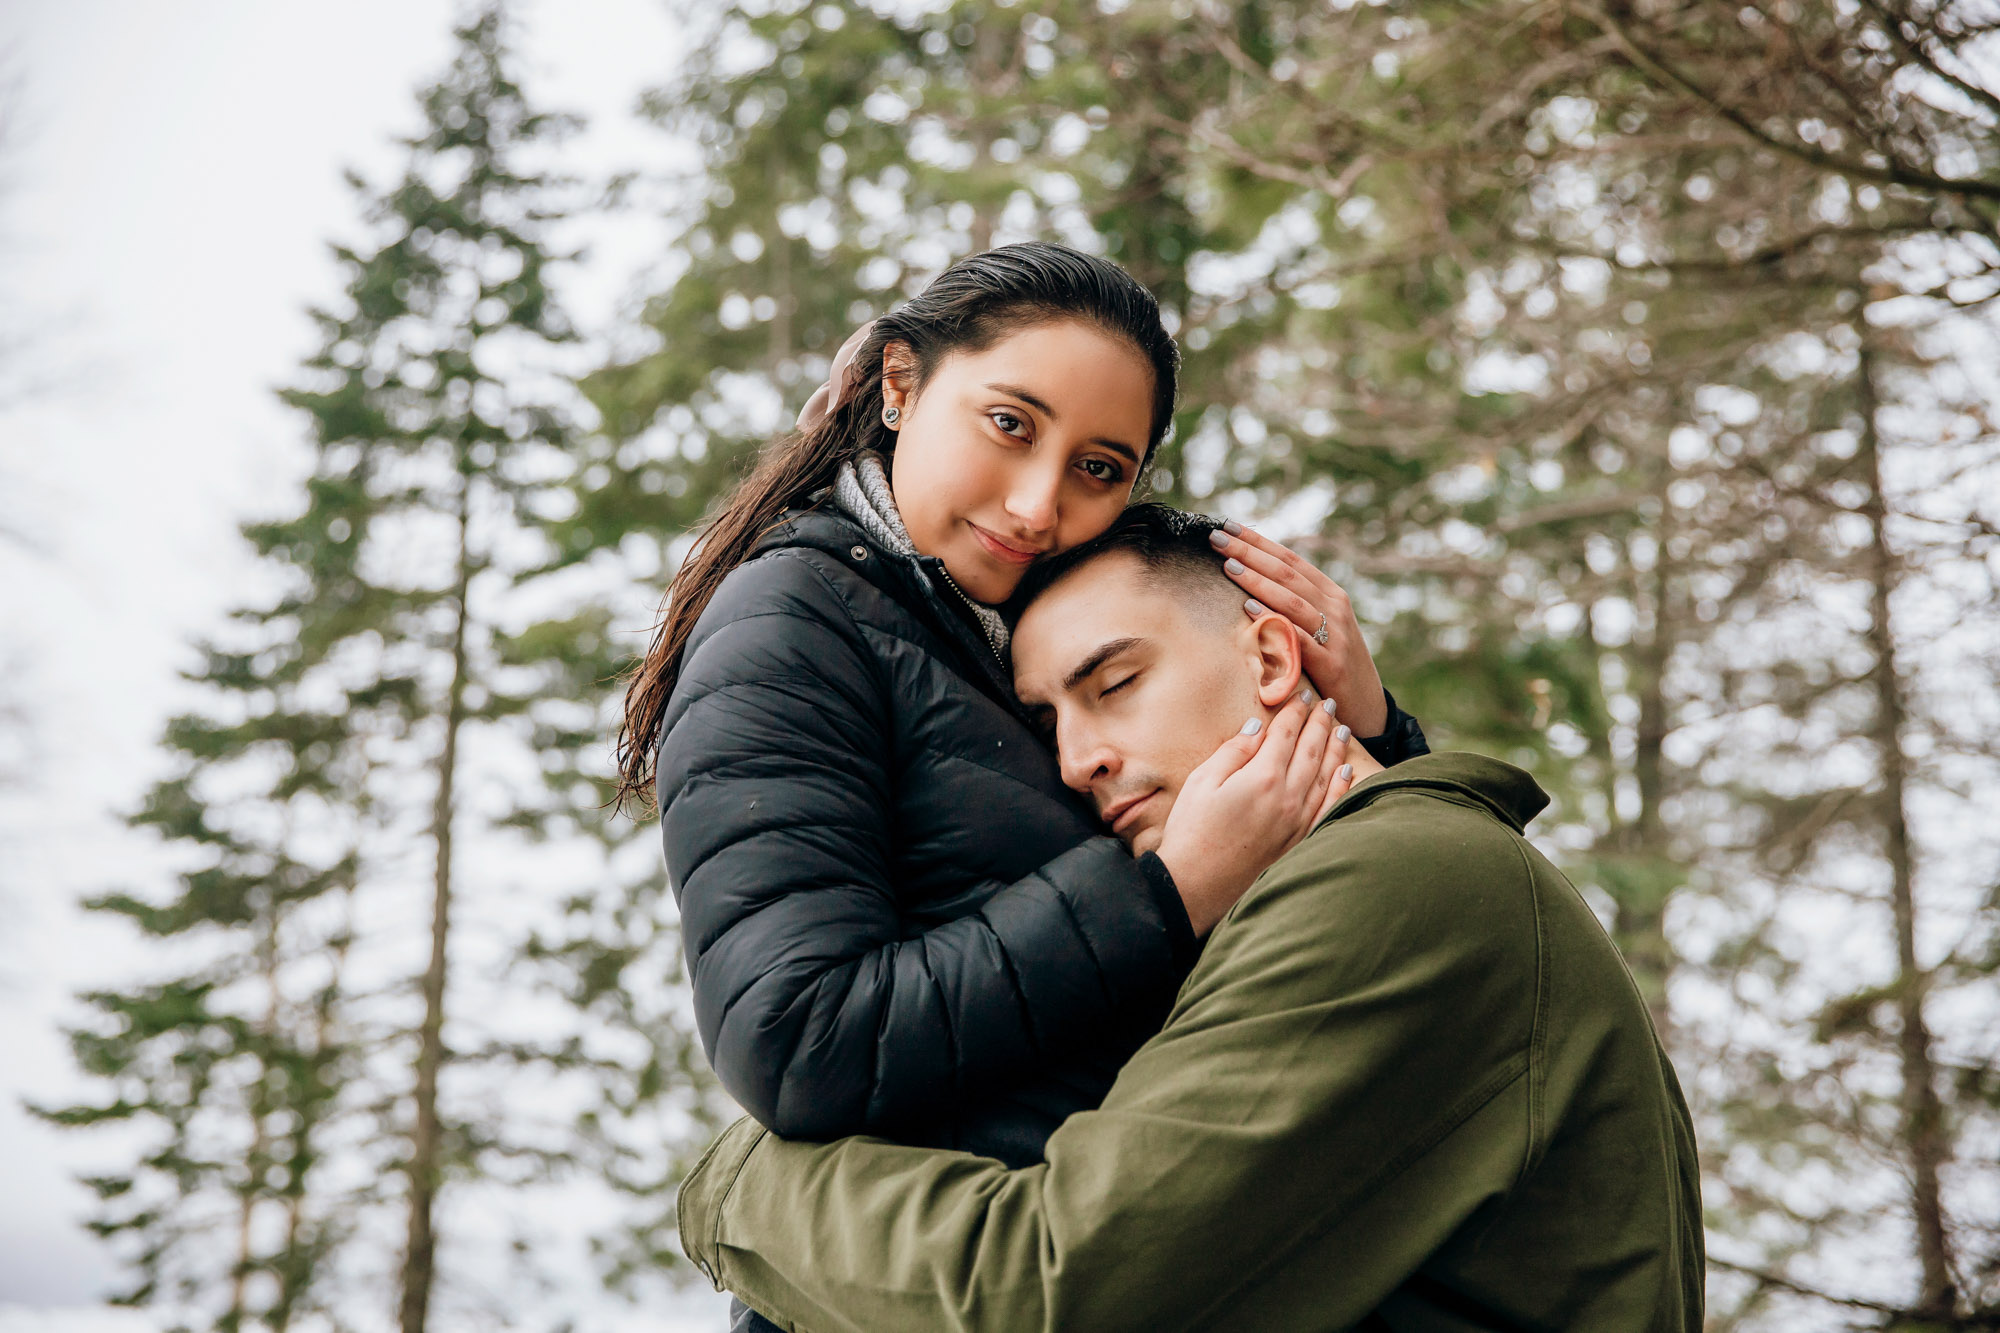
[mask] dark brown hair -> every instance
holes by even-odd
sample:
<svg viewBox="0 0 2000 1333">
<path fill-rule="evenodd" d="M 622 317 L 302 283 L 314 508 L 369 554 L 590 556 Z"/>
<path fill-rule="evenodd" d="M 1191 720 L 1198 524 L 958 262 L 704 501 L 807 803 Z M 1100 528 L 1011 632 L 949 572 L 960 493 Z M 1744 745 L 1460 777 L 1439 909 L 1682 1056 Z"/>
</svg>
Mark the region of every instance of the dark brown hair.
<svg viewBox="0 0 2000 1333">
<path fill-rule="evenodd" d="M 1103 534 L 1035 562 L 1015 596 L 1015 604 L 1023 608 L 1065 578 L 1102 557 L 1122 551 L 1137 556 L 1147 574 L 1160 582 L 1226 596 L 1232 610 L 1240 604 L 1241 594 L 1223 573 L 1223 558 L 1211 543 L 1210 535 L 1223 525 L 1219 520 L 1154 502 L 1129 505 Z"/>
<path fill-rule="evenodd" d="M 650 798 L 660 728 L 692 629 L 719 586 L 784 514 L 831 485 L 842 465 L 866 450 L 890 454 L 897 435 L 881 423 L 884 349 L 893 342 L 909 348 L 908 392 L 917 394 L 947 355 L 985 350 L 1013 331 L 1065 319 L 1083 319 L 1129 341 L 1147 358 L 1154 375 L 1153 412 L 1147 450 L 1148 462 L 1171 422 L 1180 359 L 1151 293 L 1111 261 L 1056 244 L 1024 242 L 970 256 L 951 266 L 916 297 L 877 321 L 854 358 L 845 395 L 816 425 L 768 444 L 750 474 L 727 496 L 668 585 L 662 613 L 647 654 L 631 675 L 616 752 L 620 773 L 617 804 Z"/>
</svg>

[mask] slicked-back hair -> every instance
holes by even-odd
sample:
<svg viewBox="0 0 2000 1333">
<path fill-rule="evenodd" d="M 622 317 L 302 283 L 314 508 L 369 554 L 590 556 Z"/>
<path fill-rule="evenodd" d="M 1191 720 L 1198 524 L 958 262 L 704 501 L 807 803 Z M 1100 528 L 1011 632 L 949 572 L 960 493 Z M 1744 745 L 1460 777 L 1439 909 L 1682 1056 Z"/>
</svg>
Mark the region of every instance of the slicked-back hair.
<svg viewBox="0 0 2000 1333">
<path fill-rule="evenodd" d="M 1072 574 L 1102 558 L 1121 552 L 1135 556 L 1141 564 L 1145 581 L 1180 596 L 1206 620 L 1213 618 L 1219 627 L 1236 622 L 1243 595 L 1222 571 L 1223 558 L 1211 543 L 1211 534 L 1221 526 L 1219 520 L 1150 501 L 1129 506 L 1103 534 L 1032 565 L 1015 600 L 1021 609 Z"/>
</svg>

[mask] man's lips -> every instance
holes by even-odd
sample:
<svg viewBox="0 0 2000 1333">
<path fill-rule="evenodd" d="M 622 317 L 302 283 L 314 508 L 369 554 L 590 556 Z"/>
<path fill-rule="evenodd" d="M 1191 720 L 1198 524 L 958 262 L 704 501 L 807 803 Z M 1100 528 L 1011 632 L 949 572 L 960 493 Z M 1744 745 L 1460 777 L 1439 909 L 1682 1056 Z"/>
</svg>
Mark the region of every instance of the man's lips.
<svg viewBox="0 0 2000 1333">
<path fill-rule="evenodd" d="M 1045 552 L 1046 548 L 1025 548 L 1012 545 L 974 523 L 967 522 L 969 527 L 990 555 L 1005 563 L 1026 565 Z"/>
<path fill-rule="evenodd" d="M 1100 812 L 1102 818 L 1107 824 L 1113 834 L 1119 833 L 1122 825 L 1132 820 L 1152 797 L 1158 794 L 1158 789 L 1153 789 L 1120 800 Z"/>
</svg>

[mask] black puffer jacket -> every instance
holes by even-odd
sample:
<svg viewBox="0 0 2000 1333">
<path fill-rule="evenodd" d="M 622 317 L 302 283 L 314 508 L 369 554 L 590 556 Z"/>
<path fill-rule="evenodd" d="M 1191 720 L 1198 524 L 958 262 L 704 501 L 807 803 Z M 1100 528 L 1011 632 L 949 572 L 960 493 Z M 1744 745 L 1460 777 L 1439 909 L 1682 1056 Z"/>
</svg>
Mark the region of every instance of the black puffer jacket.
<svg viewBox="0 0 2000 1333">
<path fill-rule="evenodd" d="M 788 1138 L 870 1133 L 1032 1164 L 1062 1118 L 1100 1102 L 1118 1068 L 1161 1023 L 1197 949 L 1183 907 L 1156 856 L 1135 861 L 1061 781 L 1053 758 L 1020 715 L 1000 664 L 973 623 L 926 574 L 936 559 L 887 553 L 846 516 L 831 508 L 793 514 L 723 583 L 690 636 L 664 723 L 658 768 L 664 842 L 691 966 L 699 1033 L 723 1087 L 766 1126 Z M 1422 752 L 1421 732 L 1399 721 L 1397 748 Z"/>
</svg>

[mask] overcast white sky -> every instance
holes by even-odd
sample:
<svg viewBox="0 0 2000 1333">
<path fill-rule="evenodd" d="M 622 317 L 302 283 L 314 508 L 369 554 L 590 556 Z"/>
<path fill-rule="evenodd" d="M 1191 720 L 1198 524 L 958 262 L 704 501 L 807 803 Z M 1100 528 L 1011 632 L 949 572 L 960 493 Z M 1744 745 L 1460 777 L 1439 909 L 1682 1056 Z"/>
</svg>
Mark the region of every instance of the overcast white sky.
<svg viewBox="0 0 2000 1333">
<path fill-rule="evenodd" d="M 388 138 L 415 128 L 413 92 L 447 60 L 453 0 L 361 0 L 312 5 L 236 0 L 0 0 L 0 63 L 17 85 L 0 162 L 0 344 L 23 343 L 24 360 L 0 369 L 0 529 L 27 529 L 30 550 L 0 538 L 0 691 L 23 697 L 29 717 L 30 781 L 0 795 L 0 1333 L 149 1327 L 140 1316 L 87 1314 L 113 1274 L 77 1223 L 86 1199 L 69 1177 L 94 1151 L 90 1142 L 56 1135 L 20 1112 L 22 1097 L 60 1101 L 76 1090 L 57 1028 L 77 987 L 115 979 L 133 947 L 115 928 L 83 919 L 76 899 L 115 884 L 159 883 L 159 854 L 117 822 L 155 773 L 152 740 L 180 699 L 174 675 L 191 641 L 250 590 L 236 523 L 286 505 L 304 457 L 300 427 L 270 395 L 314 341 L 303 307 L 338 292 L 326 240 L 354 233 L 354 204 L 340 177 L 347 165 L 379 178 L 401 159 Z M 641 89 L 660 80 L 677 56 L 675 33 L 660 0 L 542 0 L 520 6 L 530 87 L 544 105 L 583 112 L 593 125 L 568 157 L 579 172 L 660 166 L 674 148 L 630 113 Z M 602 328 L 658 241 L 644 217 L 605 218 L 592 227 L 594 261 L 573 283 L 572 311 Z M 720 1327 L 712 1300 L 695 1299 L 678 1315 L 652 1310 L 645 1327 Z"/>
</svg>

